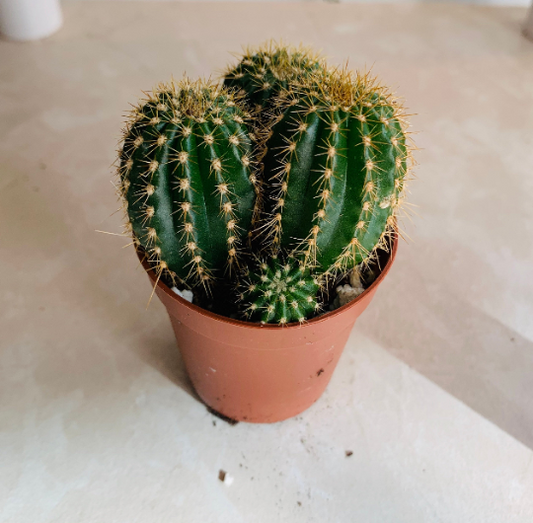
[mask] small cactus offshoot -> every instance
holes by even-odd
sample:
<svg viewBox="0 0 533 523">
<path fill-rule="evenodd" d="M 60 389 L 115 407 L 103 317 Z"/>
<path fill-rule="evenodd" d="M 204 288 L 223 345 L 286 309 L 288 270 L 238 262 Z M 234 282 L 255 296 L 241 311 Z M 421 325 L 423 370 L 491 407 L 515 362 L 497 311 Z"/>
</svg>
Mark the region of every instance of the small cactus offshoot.
<svg viewBox="0 0 533 523">
<path fill-rule="evenodd" d="M 257 271 L 249 271 L 247 281 L 241 284 L 241 300 L 243 301 L 245 314 L 250 320 L 265 323 L 276 323 L 283 325 L 293 322 L 302 322 L 317 314 L 320 309 L 320 305 L 317 299 L 319 284 L 318 280 L 296 260 L 290 258 L 284 261 L 277 257 L 271 257 L 268 261 L 260 263 Z"/>
</svg>

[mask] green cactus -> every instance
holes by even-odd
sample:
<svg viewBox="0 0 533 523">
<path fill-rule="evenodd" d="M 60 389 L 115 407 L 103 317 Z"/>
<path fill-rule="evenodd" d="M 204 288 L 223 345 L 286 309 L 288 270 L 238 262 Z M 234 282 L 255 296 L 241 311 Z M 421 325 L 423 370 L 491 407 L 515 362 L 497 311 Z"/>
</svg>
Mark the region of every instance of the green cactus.
<svg viewBox="0 0 533 523">
<path fill-rule="evenodd" d="M 368 263 L 378 247 L 383 247 L 394 226 L 396 214 L 402 202 L 409 151 L 402 126 L 403 112 L 401 105 L 382 87 L 366 74 L 355 77 L 345 71 L 316 73 L 310 78 L 290 85 L 284 96 L 279 98 L 278 114 L 271 123 L 271 131 L 266 143 L 267 152 L 264 161 L 265 185 L 268 189 L 263 220 L 257 231 L 267 246 L 298 254 L 306 265 L 328 276 L 342 274 L 362 262 Z"/>
<path fill-rule="evenodd" d="M 260 112 L 271 107 L 274 103 L 281 90 L 287 88 L 289 82 L 306 76 L 313 71 L 326 69 L 324 58 L 303 46 L 297 47 L 283 45 L 282 43 L 271 42 L 258 48 L 250 48 L 246 50 L 238 65 L 227 70 L 224 75 L 224 85 L 244 91 L 250 106 Z"/>
<path fill-rule="evenodd" d="M 120 190 L 124 199 L 134 238 L 145 249 L 149 259 L 159 273 L 192 287 L 202 284 L 208 287 L 214 278 L 221 277 L 236 265 L 252 220 L 252 212 L 255 196 L 255 176 L 252 169 L 252 147 L 246 121 L 249 117 L 238 97 L 224 89 L 209 82 L 185 80 L 159 85 L 146 100 L 133 110 L 125 130 L 119 160 Z"/>
<path fill-rule="evenodd" d="M 247 48 L 241 57 L 238 65 L 227 69 L 224 75 L 224 85 L 244 94 L 248 106 L 255 116 L 253 133 L 256 138 L 254 153 L 258 166 L 256 180 L 258 192 L 254 207 L 254 225 L 264 211 L 264 198 L 270 192 L 268 187 L 264 186 L 262 159 L 265 153 L 265 138 L 268 128 L 267 123 L 275 107 L 279 102 L 278 97 L 283 95 L 291 82 L 297 81 L 307 78 L 317 71 L 326 72 L 327 68 L 324 58 L 312 50 L 301 45 L 297 47 L 284 44 L 280 42 L 271 41 L 256 48 Z M 251 230 L 249 237 L 254 250 L 260 248 L 255 235 Z"/>
<path fill-rule="evenodd" d="M 297 321 L 301 323 L 315 314 L 319 311 L 320 305 L 316 297 L 319 287 L 319 283 L 316 277 L 310 274 L 297 260 L 289 258 L 284 261 L 275 255 L 266 262 L 259 263 L 257 271 L 248 271 L 248 277 L 241 285 L 241 299 L 244 304 L 243 309 L 247 318 L 265 323 L 276 323 L 283 325 Z"/>
<path fill-rule="evenodd" d="M 369 75 L 354 75 L 344 70 L 328 70 L 323 60 L 304 49 L 272 45 L 247 52 L 240 64 L 226 74 L 225 87 L 202 81 L 185 80 L 159 85 L 131 114 L 124 133 L 118 168 L 119 184 L 135 244 L 143 247 L 152 266 L 168 282 L 200 290 L 204 300 L 212 291 L 218 300 L 218 312 L 233 315 L 236 295 L 227 291 L 237 283 L 241 300 L 240 311 L 248 320 L 282 324 L 304 321 L 320 312 L 324 291 L 334 278 L 346 275 L 352 268 L 369 266 L 379 248 L 387 248 L 389 236 L 397 229 L 397 218 L 404 196 L 411 149 L 407 146 L 403 106 Z M 257 245 L 262 262 L 257 262 Z"/>
</svg>

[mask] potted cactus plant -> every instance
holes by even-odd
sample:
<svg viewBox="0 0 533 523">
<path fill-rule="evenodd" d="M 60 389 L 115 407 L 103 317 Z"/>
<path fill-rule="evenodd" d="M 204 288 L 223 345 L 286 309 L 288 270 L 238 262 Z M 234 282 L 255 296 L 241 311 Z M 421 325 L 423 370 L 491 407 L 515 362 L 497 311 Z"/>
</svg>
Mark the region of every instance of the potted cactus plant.
<svg viewBox="0 0 533 523">
<path fill-rule="evenodd" d="M 304 49 L 272 44 L 246 53 L 237 65 L 226 72 L 223 84 L 187 79 L 160 85 L 133 110 L 126 125 L 118 162 L 119 186 L 137 253 L 169 315 L 189 375 L 198 394 L 211 408 L 232 419 L 255 422 L 275 422 L 297 414 L 317 400 L 326 387 L 356 318 L 366 307 L 391 266 L 397 247 L 397 216 L 403 199 L 410 161 L 402 106 L 373 77 L 330 68 L 321 57 Z M 344 281 L 367 289 L 347 304 L 330 312 L 337 284 Z M 193 303 L 181 297 L 183 290 L 193 291 Z"/>
</svg>

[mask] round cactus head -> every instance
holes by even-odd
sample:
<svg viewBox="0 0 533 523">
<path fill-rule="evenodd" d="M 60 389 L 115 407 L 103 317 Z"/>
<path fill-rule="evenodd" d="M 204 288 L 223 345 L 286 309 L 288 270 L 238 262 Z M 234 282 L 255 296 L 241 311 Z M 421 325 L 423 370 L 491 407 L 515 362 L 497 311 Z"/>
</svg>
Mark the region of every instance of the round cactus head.
<svg viewBox="0 0 533 523">
<path fill-rule="evenodd" d="M 302 322 L 316 314 L 320 308 L 317 298 L 319 283 L 315 277 L 309 274 L 298 261 L 292 258 L 284 260 L 275 256 L 259 264 L 258 270 L 249 272 L 247 280 L 241 286 L 241 298 L 244 304 L 244 312 L 248 319 L 265 323 L 276 323 L 283 325 L 294 322 Z"/>
<path fill-rule="evenodd" d="M 124 134 L 118 169 L 120 188 L 135 241 L 145 249 L 148 257 L 159 273 L 192 287 L 202 284 L 207 287 L 212 279 L 223 275 L 238 263 L 240 251 L 251 223 L 256 188 L 252 168 L 252 147 L 247 125 L 248 115 L 237 95 L 207 81 L 192 82 L 186 78 L 181 81 L 160 85 L 131 112 Z"/>
<path fill-rule="evenodd" d="M 278 97 L 280 108 L 271 123 L 271 129 L 265 144 L 267 151 L 264 160 L 265 185 L 269 190 L 262 222 L 256 232 L 274 249 L 296 252 L 306 265 L 328 275 L 343 273 L 362 262 L 368 262 L 377 248 L 386 245 L 403 198 L 410 154 L 404 130 L 404 111 L 399 102 L 374 79 L 366 75 L 353 76 L 345 70 L 316 74 L 292 84 Z"/>
<path fill-rule="evenodd" d="M 271 42 L 258 48 L 247 48 L 238 65 L 227 70 L 224 75 L 224 83 L 227 87 L 236 88 L 243 91 L 246 95 L 249 104 L 254 108 L 260 111 L 271 107 L 280 91 L 288 86 L 290 82 L 306 76 L 313 71 L 326 69 L 324 58 L 303 46 L 297 47 L 289 46 L 274 42 Z"/>
</svg>

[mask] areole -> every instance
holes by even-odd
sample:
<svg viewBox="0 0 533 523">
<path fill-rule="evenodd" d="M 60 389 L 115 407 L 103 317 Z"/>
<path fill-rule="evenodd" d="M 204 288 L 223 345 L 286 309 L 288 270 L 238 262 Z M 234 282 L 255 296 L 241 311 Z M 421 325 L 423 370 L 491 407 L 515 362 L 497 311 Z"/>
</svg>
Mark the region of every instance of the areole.
<svg viewBox="0 0 533 523">
<path fill-rule="evenodd" d="M 193 385 L 201 399 L 211 408 L 230 418 L 241 421 L 260 423 L 277 422 L 294 416 L 305 410 L 318 400 L 328 384 L 355 322 L 371 301 L 377 289 L 391 268 L 398 249 L 398 238 L 396 233 L 392 238 L 390 251 L 380 258 L 381 272 L 374 282 L 357 298 L 343 307 L 310 320 L 303 324 L 290 324 L 286 326 L 267 325 L 230 319 L 210 312 L 190 303 L 177 295 L 158 278 L 138 250 L 138 256 L 151 281 L 156 293 L 167 309 L 181 354 Z"/>
</svg>

